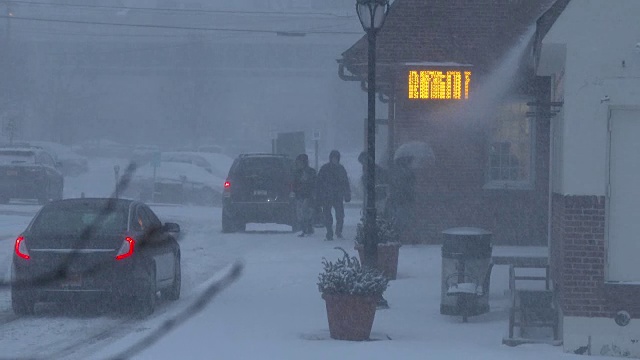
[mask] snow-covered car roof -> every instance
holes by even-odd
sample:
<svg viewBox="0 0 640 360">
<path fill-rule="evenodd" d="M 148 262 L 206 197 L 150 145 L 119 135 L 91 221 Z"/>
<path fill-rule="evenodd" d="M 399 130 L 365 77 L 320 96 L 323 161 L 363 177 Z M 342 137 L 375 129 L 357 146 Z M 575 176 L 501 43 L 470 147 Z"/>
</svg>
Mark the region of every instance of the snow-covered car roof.
<svg viewBox="0 0 640 360">
<path fill-rule="evenodd" d="M 181 183 L 184 176 L 184 181 L 188 183 L 204 187 L 208 187 L 214 190 L 221 190 L 224 182 L 224 179 L 215 176 L 198 166 L 189 163 L 173 162 L 167 162 L 163 161 L 160 166 L 156 168 L 156 182 L 171 183 Z M 147 164 L 137 169 L 132 179 L 132 182 L 152 182 L 154 170 L 152 164 Z"/>
<path fill-rule="evenodd" d="M 221 178 L 226 178 L 229 170 L 233 162 L 233 159 L 223 154 L 213 153 L 208 153 L 184 151 L 177 151 L 173 152 L 164 152 L 160 155 L 163 162 L 189 162 L 201 167 L 210 169 L 212 175 Z M 201 163 L 206 162 L 206 167 Z"/>
<path fill-rule="evenodd" d="M 33 146 L 39 147 L 44 149 L 57 159 L 59 160 L 64 159 L 84 159 L 85 157 L 74 152 L 71 147 L 61 144 L 53 142 L 41 141 L 29 141 L 28 143 Z"/>
</svg>

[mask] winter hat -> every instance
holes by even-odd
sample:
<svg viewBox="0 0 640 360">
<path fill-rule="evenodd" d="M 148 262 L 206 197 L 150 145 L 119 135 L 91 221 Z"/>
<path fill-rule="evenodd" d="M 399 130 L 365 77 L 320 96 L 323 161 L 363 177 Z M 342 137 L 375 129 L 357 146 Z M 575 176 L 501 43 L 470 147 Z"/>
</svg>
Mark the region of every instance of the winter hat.
<svg viewBox="0 0 640 360">
<path fill-rule="evenodd" d="M 339 162 L 341 156 L 339 151 L 335 150 L 331 150 L 329 158 L 330 160 L 336 158 Z"/>
</svg>

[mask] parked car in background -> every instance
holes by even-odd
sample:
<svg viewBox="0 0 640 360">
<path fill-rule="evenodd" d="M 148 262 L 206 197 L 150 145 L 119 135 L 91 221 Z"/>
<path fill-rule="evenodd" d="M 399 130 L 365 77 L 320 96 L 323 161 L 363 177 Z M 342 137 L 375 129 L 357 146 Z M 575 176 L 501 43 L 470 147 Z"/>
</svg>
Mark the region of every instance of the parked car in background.
<svg viewBox="0 0 640 360">
<path fill-rule="evenodd" d="M 222 218 L 222 231 L 226 233 L 246 230 L 246 223 L 274 223 L 290 225 L 295 231 L 295 208 L 292 190 L 292 173 L 293 161 L 288 156 L 268 154 L 244 154 L 237 157 L 233 163 L 228 173 L 227 179 L 224 184 Z"/>
<path fill-rule="evenodd" d="M 216 145 L 202 145 L 197 147 L 198 151 L 199 152 L 212 153 L 216 153 L 220 154 L 223 153 L 223 149 L 222 146 Z"/>
<path fill-rule="evenodd" d="M 219 145 L 209 144 L 210 145 L 188 146 L 181 146 L 175 149 L 175 151 L 184 152 L 189 152 L 212 153 L 224 153 L 224 149 L 223 147 Z"/>
<path fill-rule="evenodd" d="M 213 165 L 203 156 L 196 152 L 182 151 L 178 151 L 176 152 L 162 152 L 160 156 L 162 162 L 184 163 L 188 163 L 202 168 L 209 173 L 213 173 Z"/>
<path fill-rule="evenodd" d="M 123 199 L 85 198 L 61 200 L 49 203 L 40 210 L 26 229 L 15 241 L 13 258 L 11 298 L 13 311 L 19 315 L 33 314 L 36 303 L 40 301 L 75 301 L 80 298 L 99 300 L 107 299 L 125 309 L 136 308 L 142 315 L 148 315 L 155 310 L 157 292 L 169 300 L 176 300 L 180 297 L 181 284 L 180 247 L 174 236 L 181 230 L 175 223 L 162 223 L 150 208 L 142 203 Z"/>
<path fill-rule="evenodd" d="M 153 156 L 160 153 L 160 148 L 155 145 L 138 145 L 133 148 L 131 155 L 130 160 L 134 162 L 139 166 L 146 164 L 152 161 Z"/>
<path fill-rule="evenodd" d="M 73 150 L 82 155 L 93 157 L 106 157 L 110 158 L 114 157 L 119 158 L 127 158 L 131 156 L 132 150 L 132 146 L 105 139 L 90 139 L 72 147 Z"/>
<path fill-rule="evenodd" d="M 230 167 L 233 162 L 233 159 L 223 154 L 187 151 L 176 151 L 172 152 L 163 152 L 160 159 L 164 162 L 176 162 L 191 163 L 204 169 L 215 177 L 224 179 L 226 176 Z"/>
<path fill-rule="evenodd" d="M 212 206 L 221 204 L 222 194 L 221 184 L 225 182 L 223 178 L 217 178 L 202 168 L 187 162 L 177 162 L 161 161 L 160 166 L 154 169 L 153 164 L 146 164 L 136 170 L 127 188 L 122 191 L 124 196 L 145 201 Z"/>
<path fill-rule="evenodd" d="M 0 203 L 7 203 L 12 199 L 37 199 L 39 203 L 43 204 L 51 200 L 63 199 L 64 180 L 59 166 L 50 154 L 42 149 L 34 147 L 0 147 Z"/>
<path fill-rule="evenodd" d="M 55 161 L 61 165 L 60 169 L 64 176 L 76 176 L 85 173 L 89 170 L 88 161 L 87 157 L 78 154 L 73 151 L 72 148 L 59 143 L 42 141 L 30 141 L 27 143 L 33 146 L 42 148 L 52 155 Z"/>
</svg>

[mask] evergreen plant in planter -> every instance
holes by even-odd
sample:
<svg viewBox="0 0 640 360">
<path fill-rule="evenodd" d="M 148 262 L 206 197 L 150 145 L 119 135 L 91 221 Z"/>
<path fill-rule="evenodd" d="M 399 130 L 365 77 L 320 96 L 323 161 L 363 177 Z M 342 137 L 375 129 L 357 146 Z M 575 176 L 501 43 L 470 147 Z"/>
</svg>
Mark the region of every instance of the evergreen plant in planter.
<svg viewBox="0 0 640 360">
<path fill-rule="evenodd" d="M 391 280 L 395 280 L 397 276 L 397 272 L 400 243 L 400 238 L 399 234 L 391 222 L 383 218 L 377 217 L 377 225 L 378 245 L 376 266 Z M 364 263 L 364 252 L 365 232 L 364 225 L 362 222 L 357 225 L 357 232 L 355 240 L 355 248 L 358 252 L 360 261 Z"/>
<path fill-rule="evenodd" d="M 378 270 L 362 266 L 356 257 L 350 257 L 344 249 L 337 247 L 344 253 L 343 257 L 334 263 L 323 257 L 323 264 L 324 270 L 319 275 L 318 287 L 326 304 L 327 315 L 331 339 L 361 341 L 369 339 L 375 315 L 377 303 L 388 286 L 389 279 Z"/>
</svg>

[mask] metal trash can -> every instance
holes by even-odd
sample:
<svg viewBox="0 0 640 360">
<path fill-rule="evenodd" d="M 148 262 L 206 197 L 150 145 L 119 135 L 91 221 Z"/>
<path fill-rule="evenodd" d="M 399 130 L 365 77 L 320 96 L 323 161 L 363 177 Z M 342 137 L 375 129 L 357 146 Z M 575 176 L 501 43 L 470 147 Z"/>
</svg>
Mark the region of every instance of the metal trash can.
<svg viewBox="0 0 640 360">
<path fill-rule="evenodd" d="M 491 266 L 492 247 L 491 243 L 492 233 L 483 229 L 470 227 L 460 227 L 443 230 L 441 305 L 440 314 L 463 316 L 464 322 L 468 316 L 474 316 L 489 312 L 489 281 Z"/>
</svg>

